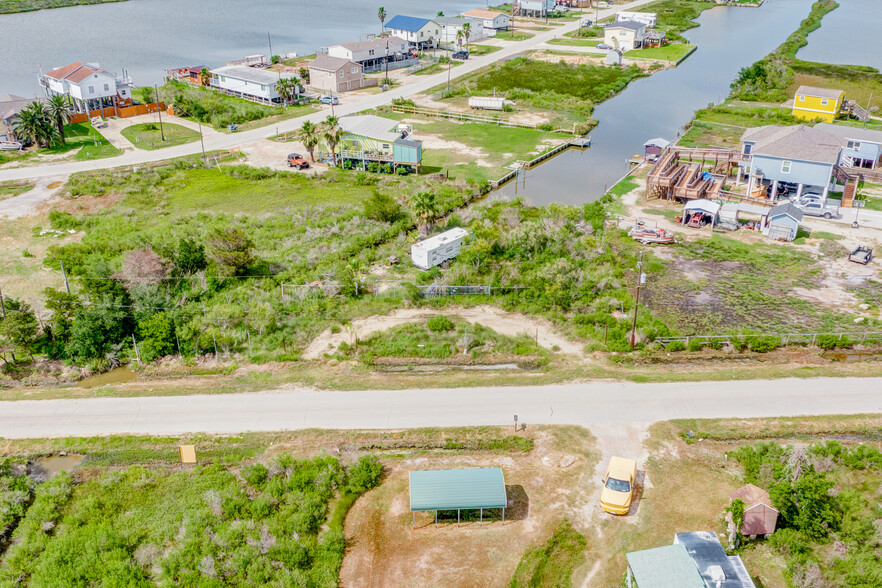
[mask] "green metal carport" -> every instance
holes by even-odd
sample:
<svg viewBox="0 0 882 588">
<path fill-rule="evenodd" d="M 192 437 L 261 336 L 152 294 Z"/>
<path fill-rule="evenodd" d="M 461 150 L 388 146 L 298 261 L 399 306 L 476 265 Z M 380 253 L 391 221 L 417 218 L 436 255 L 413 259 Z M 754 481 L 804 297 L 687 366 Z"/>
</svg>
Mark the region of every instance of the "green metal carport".
<svg viewBox="0 0 882 588">
<path fill-rule="evenodd" d="M 438 510 L 456 510 L 459 523 L 461 510 L 480 510 L 483 521 L 483 509 L 501 508 L 504 523 L 507 498 L 503 474 L 501 468 L 472 468 L 452 470 L 423 470 L 410 472 L 410 506 L 413 520 L 416 511 L 435 511 L 435 522 Z"/>
</svg>

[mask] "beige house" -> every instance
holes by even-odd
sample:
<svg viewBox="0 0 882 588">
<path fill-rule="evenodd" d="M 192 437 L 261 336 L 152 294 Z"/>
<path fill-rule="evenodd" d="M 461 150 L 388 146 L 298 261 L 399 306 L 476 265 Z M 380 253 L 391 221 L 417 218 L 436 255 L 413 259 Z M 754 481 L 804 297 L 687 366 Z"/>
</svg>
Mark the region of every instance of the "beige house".
<svg viewBox="0 0 882 588">
<path fill-rule="evenodd" d="M 364 79 L 363 66 L 348 59 L 335 57 L 323 54 L 318 54 L 315 59 L 308 64 L 310 77 L 309 86 L 315 89 L 330 92 L 343 92 L 351 90 L 356 90 L 371 85 Z"/>
<path fill-rule="evenodd" d="M 642 47 L 646 36 L 646 25 L 635 21 L 620 21 L 606 26 L 604 30 L 604 43 L 614 49 L 620 50 L 624 52 Z"/>
</svg>

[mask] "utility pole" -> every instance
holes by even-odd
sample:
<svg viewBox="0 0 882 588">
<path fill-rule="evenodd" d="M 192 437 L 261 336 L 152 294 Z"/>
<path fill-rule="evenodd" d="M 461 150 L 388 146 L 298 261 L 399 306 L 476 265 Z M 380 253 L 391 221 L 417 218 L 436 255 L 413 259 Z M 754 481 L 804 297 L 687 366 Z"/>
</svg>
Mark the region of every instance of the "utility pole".
<svg viewBox="0 0 882 588">
<path fill-rule="evenodd" d="M 636 347 L 636 332 L 637 312 L 639 305 L 640 290 L 642 285 L 645 281 L 645 275 L 642 271 L 643 253 L 641 252 L 640 260 L 637 265 L 638 273 L 638 277 L 637 290 L 635 300 L 635 304 L 632 327 L 631 343 L 632 349 Z"/>
<path fill-rule="evenodd" d="M 158 93 L 158 87 L 155 83 L 154 87 L 155 89 L 155 93 L 157 108 L 157 112 L 159 119 L 159 123 L 161 134 L 161 139 L 163 143 L 165 141 L 164 132 L 161 117 L 161 110 L 159 98 Z"/>
<path fill-rule="evenodd" d="M 388 87 L 389 81 L 388 75 L 389 47 L 389 43 L 387 40 L 386 44 L 385 53 L 385 83 Z"/>
<path fill-rule="evenodd" d="M 67 294 L 70 294 L 70 290 L 69 283 L 64 266 L 63 261 L 60 261 L 61 270 L 63 275 L 64 283 Z"/>
<path fill-rule="evenodd" d="M 268 40 L 269 49 L 270 57 L 270 62 L 272 63 L 273 52 L 272 49 L 270 33 L 269 30 L 267 34 Z"/>
<path fill-rule="evenodd" d="M 207 159 L 204 144 L 203 133 L 201 125 L 201 121 L 197 121 L 199 126 L 200 137 L 200 141 L 202 149 L 203 159 L 203 165 L 207 167 Z"/>
</svg>

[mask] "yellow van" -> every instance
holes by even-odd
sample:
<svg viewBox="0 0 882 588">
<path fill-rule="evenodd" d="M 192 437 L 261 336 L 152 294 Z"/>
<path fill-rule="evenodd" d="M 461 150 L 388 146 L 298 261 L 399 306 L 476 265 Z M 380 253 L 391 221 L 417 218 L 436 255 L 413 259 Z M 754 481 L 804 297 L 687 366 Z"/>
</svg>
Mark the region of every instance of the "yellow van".
<svg viewBox="0 0 882 588">
<path fill-rule="evenodd" d="M 635 460 L 618 457 L 611 457 L 606 474 L 603 479 L 603 488 L 601 494 L 601 506 L 604 511 L 616 515 L 624 515 L 628 513 L 636 492 L 635 487 L 637 469 Z"/>
</svg>

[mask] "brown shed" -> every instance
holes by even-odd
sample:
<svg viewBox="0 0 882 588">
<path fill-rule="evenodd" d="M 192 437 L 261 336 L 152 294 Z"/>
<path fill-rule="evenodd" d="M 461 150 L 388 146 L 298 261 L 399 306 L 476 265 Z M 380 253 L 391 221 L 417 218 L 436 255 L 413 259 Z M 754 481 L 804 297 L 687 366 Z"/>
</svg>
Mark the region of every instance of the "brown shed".
<svg viewBox="0 0 882 588">
<path fill-rule="evenodd" d="M 746 536 L 767 536 L 775 532 L 779 512 L 771 506 L 771 502 L 768 492 L 752 484 L 748 484 L 729 495 L 732 500 L 741 499 L 745 504 L 745 508 L 741 533 Z"/>
</svg>

